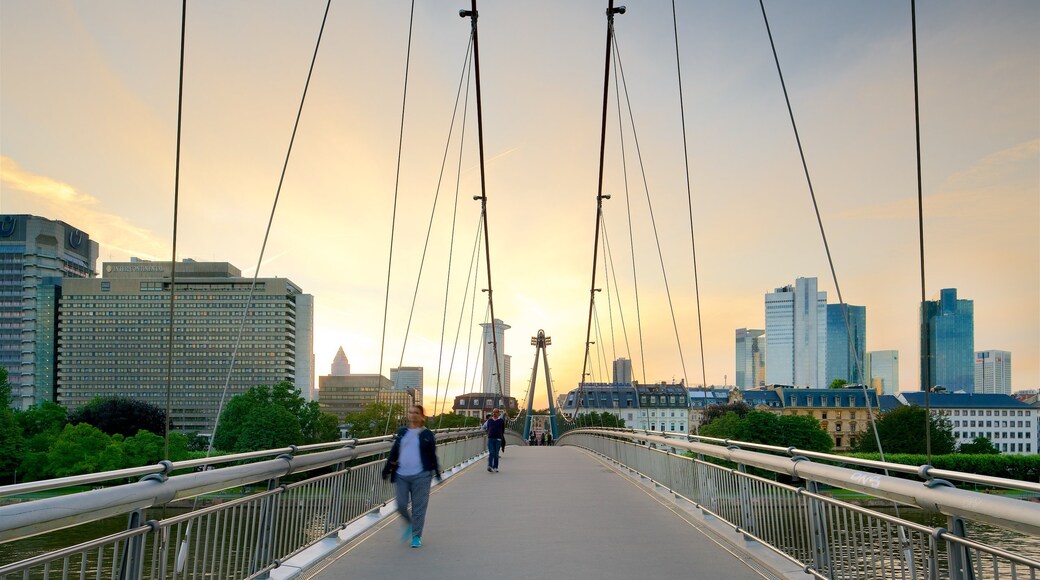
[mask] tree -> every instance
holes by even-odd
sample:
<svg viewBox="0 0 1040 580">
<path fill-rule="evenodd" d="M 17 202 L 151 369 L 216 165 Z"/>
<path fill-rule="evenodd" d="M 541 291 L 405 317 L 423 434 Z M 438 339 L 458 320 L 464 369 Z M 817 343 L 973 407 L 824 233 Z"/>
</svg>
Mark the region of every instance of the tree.
<svg viewBox="0 0 1040 580">
<path fill-rule="evenodd" d="M 102 398 L 98 396 L 83 407 L 71 413 L 69 417 L 69 424 L 85 423 L 95 426 L 103 432 L 110 435 L 118 434 L 127 437 L 135 436 L 141 429 L 157 434 L 164 435 L 166 430 L 166 414 L 164 410 L 154 405 L 145 402 L 127 398 L 117 397 Z"/>
<path fill-rule="evenodd" d="M 880 439 L 883 450 L 888 453 L 926 454 L 926 410 L 921 406 L 911 405 L 896 408 L 881 415 L 876 422 L 877 434 Z M 927 419 L 930 431 L 932 454 L 941 455 L 953 453 L 955 449 L 955 442 L 949 418 L 933 415 Z M 853 443 L 855 452 L 872 453 L 879 452 L 873 431 L 868 429 L 857 436 Z"/>
<path fill-rule="evenodd" d="M 385 435 L 394 432 L 399 426 L 404 424 L 404 407 L 400 405 L 393 405 L 381 402 L 375 402 L 366 405 L 361 412 L 347 414 L 344 418 L 344 424 L 348 425 L 348 436 L 354 438 L 365 438 Z"/>
<path fill-rule="evenodd" d="M 594 412 L 590 412 L 579 415 L 574 419 L 575 427 L 586 427 L 593 428 L 598 427 L 611 428 L 624 427 L 625 421 L 613 414 L 605 412 L 601 413 Z"/>
<path fill-rule="evenodd" d="M 444 413 L 427 419 L 427 426 L 432 429 L 443 429 L 469 427 L 479 427 L 482 421 L 476 417 L 470 417 L 453 413 Z"/>
<path fill-rule="evenodd" d="M 797 448 L 814 451 L 829 452 L 833 449 L 833 442 L 816 418 L 808 416 L 780 416 L 764 411 L 750 411 L 742 419 L 736 412 L 732 411 L 701 428 L 700 435 L 745 442 Z"/>
<path fill-rule="evenodd" d="M 992 455 L 1000 454 L 1000 450 L 987 438 L 983 436 L 976 436 L 971 443 L 961 444 L 958 449 L 958 453 L 965 454 Z"/>
<path fill-rule="evenodd" d="M 716 419 L 724 416 L 730 412 L 735 413 L 739 418 L 743 418 L 747 413 L 751 411 L 751 406 L 744 402 L 732 402 L 722 405 L 709 405 L 705 410 L 701 418 L 701 427 L 709 424 Z"/>
<path fill-rule="evenodd" d="M 835 378 L 830 384 L 829 388 L 834 389 L 841 389 L 845 388 L 849 384 L 847 380 L 840 378 Z"/>
<path fill-rule="evenodd" d="M 336 440 L 339 436 L 336 417 L 321 411 L 317 402 L 304 400 L 300 391 L 285 380 L 273 386 L 257 386 L 231 398 L 220 416 L 213 443 L 215 448 L 231 452 L 241 452 L 293 445 L 301 445 Z"/>
<path fill-rule="evenodd" d="M 0 482 L 5 484 L 9 482 L 13 483 L 14 473 L 22 459 L 24 446 L 23 437 L 15 412 L 11 408 L 11 387 L 7 379 L 7 370 L 0 366 Z"/>
</svg>

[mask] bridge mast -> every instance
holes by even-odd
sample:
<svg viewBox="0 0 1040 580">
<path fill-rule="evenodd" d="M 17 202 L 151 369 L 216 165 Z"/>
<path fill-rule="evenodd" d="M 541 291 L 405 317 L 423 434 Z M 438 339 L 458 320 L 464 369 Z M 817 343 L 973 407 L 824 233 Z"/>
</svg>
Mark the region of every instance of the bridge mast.
<svg viewBox="0 0 1040 580">
<path fill-rule="evenodd" d="M 554 441 L 559 437 L 555 406 L 550 375 L 546 347 L 551 344 L 551 337 L 546 337 L 544 331 L 540 329 L 537 336 L 531 338 L 531 345 L 536 346 L 535 355 L 529 392 L 523 434 L 523 440 L 529 440 L 531 432 L 534 393 L 536 389 L 536 383 L 539 360 L 539 352 L 542 356 L 548 400 L 550 417 L 550 431 Z"/>
</svg>

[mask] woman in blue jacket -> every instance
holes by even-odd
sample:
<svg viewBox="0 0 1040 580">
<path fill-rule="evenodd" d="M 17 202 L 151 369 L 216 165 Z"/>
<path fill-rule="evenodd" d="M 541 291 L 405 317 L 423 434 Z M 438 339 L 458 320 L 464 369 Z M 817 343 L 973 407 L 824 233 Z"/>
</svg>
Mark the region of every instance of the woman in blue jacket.
<svg viewBox="0 0 1040 580">
<path fill-rule="evenodd" d="M 439 481 L 441 476 L 435 449 L 436 441 L 434 433 L 425 427 L 425 414 L 422 405 L 412 405 L 408 411 L 408 426 L 398 429 L 383 474 L 384 479 L 389 478 L 395 485 L 398 512 L 407 524 L 401 539 L 406 542 L 410 538 L 412 548 L 418 548 L 422 545 L 421 541 L 432 478 L 436 477 Z M 411 514 L 408 509 L 409 497 L 411 502 Z"/>
</svg>

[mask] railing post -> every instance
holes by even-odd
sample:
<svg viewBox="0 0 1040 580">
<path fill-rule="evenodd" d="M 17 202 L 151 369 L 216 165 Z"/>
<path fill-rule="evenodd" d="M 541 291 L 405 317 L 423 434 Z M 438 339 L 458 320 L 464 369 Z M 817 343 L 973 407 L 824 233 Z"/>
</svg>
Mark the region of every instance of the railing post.
<svg viewBox="0 0 1040 580">
<path fill-rule="evenodd" d="M 818 502 L 811 496 L 802 495 L 803 500 L 808 503 L 807 515 L 812 549 L 813 567 L 818 573 L 823 574 L 830 578 L 834 579 L 834 571 L 831 565 L 831 557 L 829 541 L 830 534 L 829 529 L 829 523 Z M 817 481 L 805 480 L 805 489 L 813 494 L 818 494 L 819 488 Z"/>
<path fill-rule="evenodd" d="M 737 466 L 738 473 L 740 473 L 738 491 L 740 498 L 741 520 L 741 526 L 744 531 L 752 534 L 756 534 L 756 525 L 752 503 L 750 484 L 747 476 L 746 466 L 742 463 Z M 745 540 L 748 540 L 746 533 Z"/>
<path fill-rule="evenodd" d="M 142 578 L 144 543 L 144 535 L 138 535 L 128 539 L 125 543 L 119 568 L 119 580 L 130 580 Z M 129 515 L 127 529 L 131 530 L 141 526 L 144 522 L 144 514 L 143 510 L 136 510 Z"/>
<path fill-rule="evenodd" d="M 949 576 L 951 580 L 974 580 L 975 576 L 970 551 L 966 545 L 947 541 L 947 549 L 949 569 Z M 948 534 L 963 538 L 967 538 L 967 530 L 963 519 L 951 515 L 948 519 Z M 938 570 L 938 562 L 932 562 L 933 569 Z"/>
</svg>

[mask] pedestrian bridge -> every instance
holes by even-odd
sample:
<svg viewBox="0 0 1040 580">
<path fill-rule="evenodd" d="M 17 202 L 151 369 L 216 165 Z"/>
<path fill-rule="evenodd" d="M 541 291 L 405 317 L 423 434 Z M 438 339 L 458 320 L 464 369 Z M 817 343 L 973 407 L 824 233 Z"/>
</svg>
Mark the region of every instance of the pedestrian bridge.
<svg viewBox="0 0 1040 580">
<path fill-rule="evenodd" d="M 387 574 L 436 578 L 648 577 L 759 578 L 1038 578 L 1040 556 L 1018 546 L 1040 546 L 1040 505 L 1021 498 L 1040 493 L 1040 485 L 920 467 L 872 462 L 763 445 L 621 430 L 577 429 L 564 434 L 556 447 L 526 447 L 514 433 L 497 474 L 485 471 L 484 435 L 475 430 L 438 432 L 438 451 L 446 476 L 433 490 L 421 549 L 402 545 L 392 490 L 378 475 L 390 443 L 388 437 L 273 450 L 1 487 L 0 496 L 14 496 L 134 478 L 135 482 L 0 506 L 0 554 L 20 554 L 11 561 L 0 560 L 0 578 L 368 578 Z M 16 549 L 41 533 L 63 534 L 66 529 L 113 517 L 129 522 L 123 531 L 43 553 Z M 907 509 L 938 514 L 943 525 L 920 524 L 905 519 Z M 1018 495 L 983 494 L 964 488 L 973 485 L 1015 490 Z M 861 507 L 864 499 L 897 507 L 885 511 Z M 236 499 L 214 499 L 211 493 L 237 491 Z M 1006 532 L 998 542 L 980 526 Z"/>
</svg>

